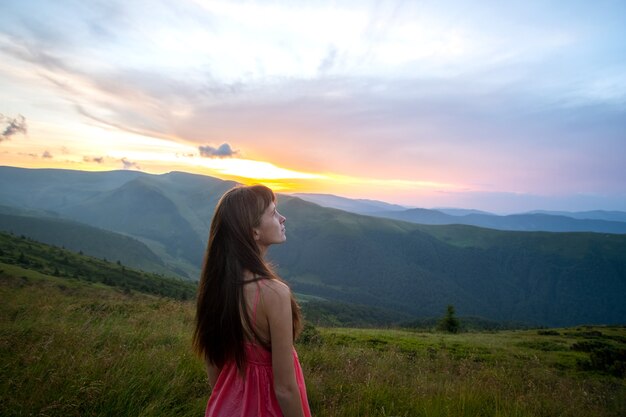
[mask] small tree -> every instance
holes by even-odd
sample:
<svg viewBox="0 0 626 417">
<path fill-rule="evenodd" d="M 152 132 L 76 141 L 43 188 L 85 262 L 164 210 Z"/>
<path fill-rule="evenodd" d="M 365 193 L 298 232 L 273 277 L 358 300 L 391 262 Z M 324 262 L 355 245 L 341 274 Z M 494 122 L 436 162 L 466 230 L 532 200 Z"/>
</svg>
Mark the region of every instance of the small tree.
<svg viewBox="0 0 626 417">
<path fill-rule="evenodd" d="M 448 305 L 446 314 L 444 318 L 439 322 L 439 329 L 451 333 L 457 333 L 459 329 L 460 325 L 459 321 L 455 315 L 455 310 L 453 305 Z"/>
</svg>

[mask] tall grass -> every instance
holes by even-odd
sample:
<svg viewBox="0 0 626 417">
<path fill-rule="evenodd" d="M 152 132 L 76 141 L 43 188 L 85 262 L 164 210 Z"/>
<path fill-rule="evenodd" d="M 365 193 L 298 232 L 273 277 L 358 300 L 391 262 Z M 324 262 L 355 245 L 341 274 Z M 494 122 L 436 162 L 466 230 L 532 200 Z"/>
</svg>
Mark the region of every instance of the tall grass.
<svg viewBox="0 0 626 417">
<path fill-rule="evenodd" d="M 129 295 L 105 286 L 46 276 L 14 266 L 0 263 L 0 416 L 202 416 L 209 393 L 203 365 L 190 351 L 190 336 L 193 319 L 193 303 L 133 293 Z M 391 330 L 328 329 L 308 338 L 297 346 L 304 369 L 312 411 L 317 416 L 623 416 L 626 409 L 626 385 L 623 378 L 586 370 L 577 365 L 590 354 L 570 347 L 585 340 L 584 330 L 569 329 L 544 335 L 528 331 L 449 335 Z M 626 337 L 625 328 L 601 328 L 605 344 L 621 346 Z"/>
<path fill-rule="evenodd" d="M 190 328 L 193 318 L 190 304 L 138 294 L 130 296 L 103 288 L 51 279 L 41 280 L 35 275 L 13 280 L 4 274 L 1 279 L 0 359 L 2 363 L 0 393 L 0 416 L 44 415 L 67 416 L 172 416 L 201 415 L 208 390 L 204 371 L 201 364 L 190 352 Z"/>
<path fill-rule="evenodd" d="M 321 415 L 344 416 L 593 416 L 622 415 L 625 406 L 623 381 L 568 376 L 535 357 L 503 359 L 482 361 L 479 356 L 470 355 L 464 358 L 456 358 L 445 350 L 416 355 L 394 348 L 381 351 L 368 347 L 322 345 L 313 351 L 305 350 L 300 356 L 305 365 L 311 403 L 315 410 L 324 410 Z"/>
</svg>

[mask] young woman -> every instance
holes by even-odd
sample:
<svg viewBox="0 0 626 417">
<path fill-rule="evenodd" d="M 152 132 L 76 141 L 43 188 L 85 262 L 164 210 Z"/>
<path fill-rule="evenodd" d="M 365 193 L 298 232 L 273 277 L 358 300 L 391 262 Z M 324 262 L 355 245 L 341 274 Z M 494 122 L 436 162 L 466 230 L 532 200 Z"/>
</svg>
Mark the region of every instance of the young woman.
<svg viewBox="0 0 626 417">
<path fill-rule="evenodd" d="M 293 343 L 300 329 L 301 319 L 300 310 L 289 288 L 273 271 L 264 258 L 269 246 L 285 242 L 285 218 L 276 209 L 275 195 L 268 187 L 259 186 L 237 187 L 226 192 L 218 203 L 212 220 L 198 293 L 196 323 L 193 339 L 194 350 L 207 362 L 209 382 L 213 388 L 206 410 L 206 417 L 309 417 L 310 413 L 302 371 Z"/>
</svg>

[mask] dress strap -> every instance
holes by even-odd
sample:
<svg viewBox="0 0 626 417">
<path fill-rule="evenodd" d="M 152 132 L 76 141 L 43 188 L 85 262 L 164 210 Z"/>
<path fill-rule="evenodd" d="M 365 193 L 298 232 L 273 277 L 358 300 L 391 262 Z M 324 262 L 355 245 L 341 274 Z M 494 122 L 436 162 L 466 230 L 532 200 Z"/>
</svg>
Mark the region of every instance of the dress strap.
<svg viewBox="0 0 626 417">
<path fill-rule="evenodd" d="M 260 284 L 258 280 L 256 283 L 256 290 L 254 302 L 253 307 L 253 315 L 252 320 L 253 318 L 253 323 L 252 323 L 255 329 L 256 329 L 257 308 L 260 297 Z"/>
</svg>

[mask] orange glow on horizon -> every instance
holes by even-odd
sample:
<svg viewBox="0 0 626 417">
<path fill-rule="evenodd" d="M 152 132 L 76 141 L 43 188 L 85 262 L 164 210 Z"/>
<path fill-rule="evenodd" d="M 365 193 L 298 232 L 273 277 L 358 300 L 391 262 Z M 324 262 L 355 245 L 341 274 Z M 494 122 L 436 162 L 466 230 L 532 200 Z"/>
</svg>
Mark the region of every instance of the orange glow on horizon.
<svg viewBox="0 0 626 417">
<path fill-rule="evenodd" d="M 239 183 L 246 185 L 263 184 L 280 193 L 320 193 L 341 195 L 351 198 L 391 199 L 396 201 L 399 196 L 422 196 L 443 191 L 462 191 L 464 187 L 454 184 L 398 179 L 380 179 L 340 175 L 329 173 L 308 173 L 285 169 L 266 162 L 258 161 L 247 161 L 250 167 L 266 167 L 268 171 L 258 171 L 265 175 L 255 175 L 255 169 L 224 169 L 228 164 L 228 159 L 221 160 L 217 169 L 211 168 L 211 164 L 197 163 L 205 160 L 198 157 L 191 158 L 173 157 L 166 160 L 145 160 L 133 159 L 136 169 L 146 173 L 158 175 L 174 171 L 179 171 L 208 176 Z M 11 165 L 27 168 L 46 168 L 69 169 L 88 171 L 101 171 L 120 170 L 124 169 L 119 159 L 109 158 L 100 164 L 76 159 L 72 160 L 68 158 L 64 160 L 36 158 L 25 156 L 21 158 L 12 158 Z M 229 159 L 239 163 L 243 160 Z"/>
</svg>

